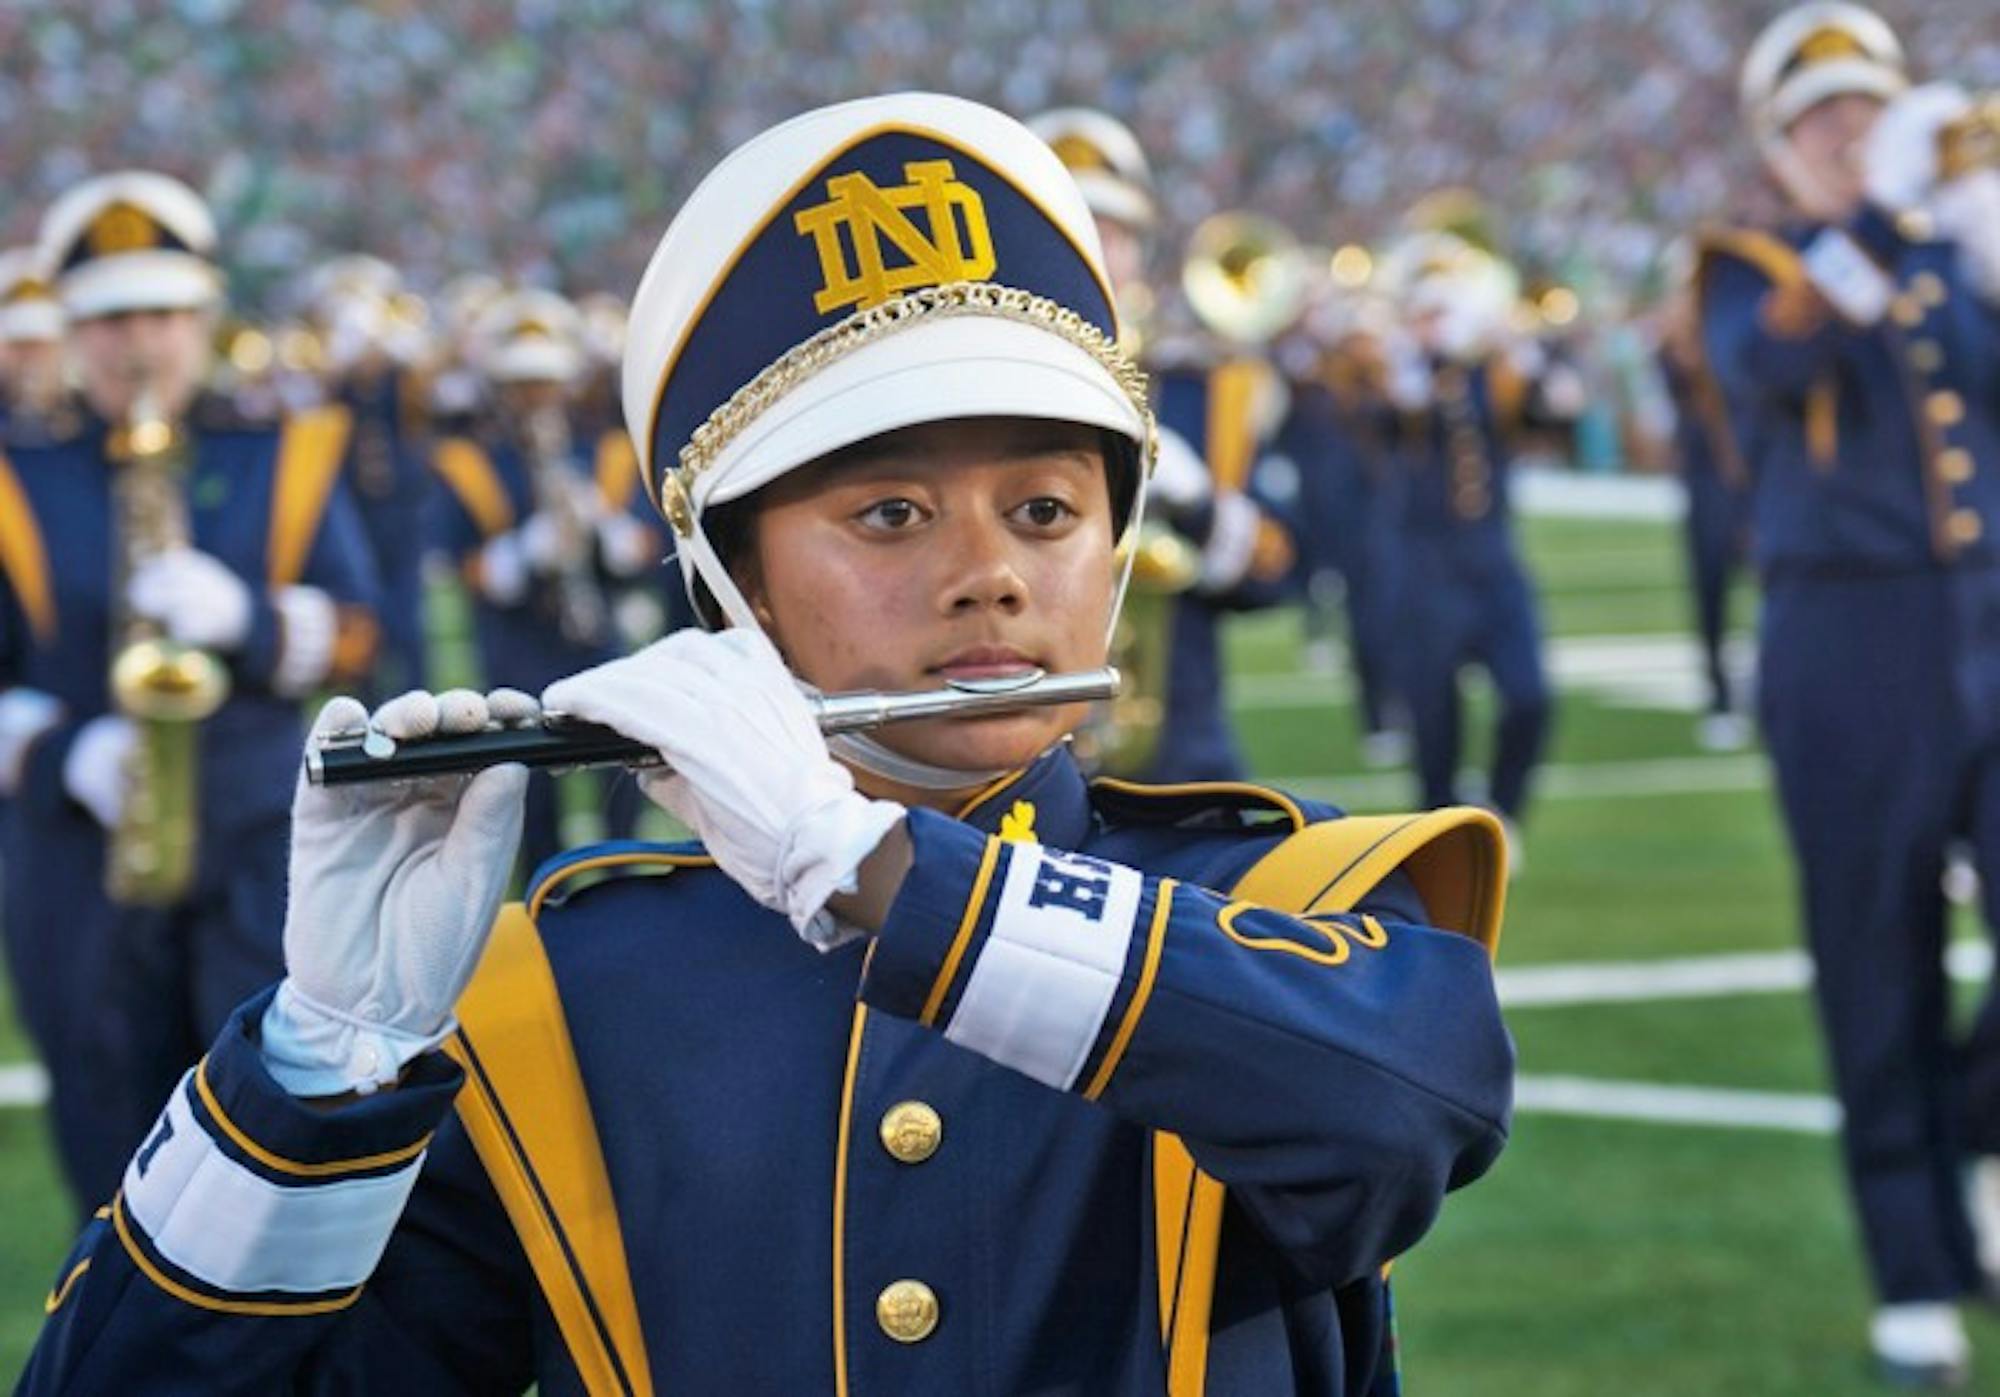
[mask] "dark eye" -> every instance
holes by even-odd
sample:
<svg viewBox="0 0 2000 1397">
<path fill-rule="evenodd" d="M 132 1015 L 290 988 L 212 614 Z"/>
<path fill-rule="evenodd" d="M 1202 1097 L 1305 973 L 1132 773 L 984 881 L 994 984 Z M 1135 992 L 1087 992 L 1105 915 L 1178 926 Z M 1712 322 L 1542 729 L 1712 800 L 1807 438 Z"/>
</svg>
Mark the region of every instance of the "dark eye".
<svg viewBox="0 0 2000 1397">
<path fill-rule="evenodd" d="M 1067 502 L 1053 496 L 1044 496 L 1032 499 L 1019 506 L 1017 512 L 1026 522 L 1038 528 L 1052 528 L 1061 524 L 1074 515 L 1075 511 Z"/>
<path fill-rule="evenodd" d="M 883 531 L 901 531 L 912 527 L 921 520 L 921 510 L 912 500 L 898 497 L 879 501 L 862 510 L 856 517 L 864 525 Z"/>
</svg>

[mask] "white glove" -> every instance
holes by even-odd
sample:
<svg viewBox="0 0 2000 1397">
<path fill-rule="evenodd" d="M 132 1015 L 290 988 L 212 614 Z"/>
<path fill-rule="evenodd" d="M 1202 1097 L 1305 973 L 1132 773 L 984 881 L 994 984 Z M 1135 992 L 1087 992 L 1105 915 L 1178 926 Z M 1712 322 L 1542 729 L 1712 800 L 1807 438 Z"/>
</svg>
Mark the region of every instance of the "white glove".
<svg viewBox="0 0 2000 1397">
<path fill-rule="evenodd" d="M 579 536 L 566 522 L 546 512 L 533 513 L 520 527 L 518 533 L 525 561 L 536 572 L 546 574 L 557 573 L 577 561 L 581 548 L 588 546 L 588 535 Z"/>
<path fill-rule="evenodd" d="M 1430 405 L 1433 396 L 1432 373 L 1422 348 L 1409 334 L 1398 331 L 1387 336 L 1384 341 L 1385 391 L 1393 406 L 1408 412 L 1420 411 Z"/>
<path fill-rule="evenodd" d="M 126 791 L 126 764 L 137 736 L 132 722 L 123 716 L 107 714 L 88 720 L 75 735 L 63 763 L 63 785 L 70 797 L 85 807 L 104 829 L 111 829 L 120 819 Z"/>
<path fill-rule="evenodd" d="M 1958 245 L 1960 266 L 1975 291 L 1987 304 L 2000 306 L 2000 169 L 1987 168 L 1970 172 L 1942 187 L 1933 201 L 1940 233 Z"/>
<path fill-rule="evenodd" d="M 804 696 L 768 638 L 755 631 L 738 629 L 716 634 L 688 630 L 675 633 L 637 653 L 555 683 L 542 696 L 547 707 L 605 725 L 659 750 L 671 769 L 641 774 L 640 784 L 650 797 L 695 830 L 719 865 L 762 906 L 786 914 L 804 939 L 824 952 L 862 933 L 837 923 L 824 904 L 837 892 L 856 890 L 859 865 L 907 812 L 897 803 L 870 800 L 856 792 L 851 774 L 832 759 Z"/>
<path fill-rule="evenodd" d="M 249 588 L 226 564 L 209 554 L 190 548 L 168 551 L 141 564 L 127 581 L 127 601 L 134 611 L 163 625 L 174 642 L 217 652 L 230 652 L 240 647 L 250 632 L 252 599 Z"/>
<path fill-rule="evenodd" d="M 1894 215 L 1920 207 L 1930 196 L 1938 178 L 1938 137 L 1941 127 L 1970 109 L 1970 100 L 1962 90 L 1949 83 L 1932 83 L 1910 89 L 1889 102 L 1871 128 L 1862 149 L 1863 188 L 1870 201 Z"/>
<path fill-rule="evenodd" d="M 659 561 L 659 548 L 652 530 L 627 514 L 605 513 L 597 522 L 598 543 L 606 566 L 617 577 L 633 577 Z"/>
<path fill-rule="evenodd" d="M 18 790 L 29 751 L 36 741 L 61 721 L 64 707 L 54 696 L 36 689 L 18 686 L 0 692 L 0 797 L 10 797 Z"/>
<path fill-rule="evenodd" d="M 1821 230 L 1803 250 L 1800 261 L 1813 285 L 1844 318 L 1856 325 L 1866 327 L 1876 324 L 1886 312 L 1896 289 L 1886 274 L 1846 232 L 1831 227 Z"/>
<path fill-rule="evenodd" d="M 284 946 L 287 974 L 262 1021 L 262 1055 L 275 1080 L 296 1096 L 324 1096 L 394 1083 L 405 1064 L 440 1043 L 453 1027 L 453 1007 L 476 966 L 508 883 L 521 834 L 528 772 L 520 765 L 502 765 L 468 777 L 442 777 L 385 785 L 314 787 L 301 776 L 295 791 Z M 504 689 L 487 696 L 454 689 L 441 694 L 410 692 L 378 709 L 372 724 L 398 740 L 477 730 L 491 720 L 530 721 L 538 713 L 532 697 Z M 344 696 L 324 706 L 309 737 L 363 724 L 367 710 Z"/>
<path fill-rule="evenodd" d="M 307 586 L 286 586 L 271 592 L 270 599 L 280 618 L 280 642 L 277 662 L 270 682 L 274 691 L 286 697 L 303 697 L 320 684 L 331 670 L 339 634 L 338 608 L 331 597 L 320 589 Z"/>
<path fill-rule="evenodd" d="M 1160 428 L 1159 433 L 1159 448 L 1148 490 L 1150 498 L 1156 500 L 1168 511 L 1181 511 L 1200 505 L 1212 493 L 1213 481 L 1207 466 L 1185 437 L 1170 428 Z"/>
<path fill-rule="evenodd" d="M 529 568 L 519 531 L 511 531 L 496 536 L 485 544 L 480 554 L 478 574 L 480 589 L 487 599 L 505 607 L 519 602 L 526 594 L 529 582 Z"/>
</svg>

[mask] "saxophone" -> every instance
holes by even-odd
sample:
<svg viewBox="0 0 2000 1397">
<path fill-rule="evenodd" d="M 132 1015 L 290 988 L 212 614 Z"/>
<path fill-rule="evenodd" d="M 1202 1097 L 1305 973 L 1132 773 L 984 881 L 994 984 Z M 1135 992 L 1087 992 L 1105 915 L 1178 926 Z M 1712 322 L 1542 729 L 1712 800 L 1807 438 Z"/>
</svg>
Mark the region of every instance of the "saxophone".
<svg viewBox="0 0 2000 1397">
<path fill-rule="evenodd" d="M 581 497 L 580 481 L 571 465 L 572 445 L 567 414 L 560 405 L 546 405 L 529 410 L 524 421 L 529 479 L 536 512 L 555 520 L 559 533 L 558 560 L 553 577 L 555 620 L 564 639 L 577 646 L 594 646 L 604 641 L 609 625 L 609 609 L 596 569 L 595 523 Z"/>
<path fill-rule="evenodd" d="M 126 580 L 148 560 L 190 544 L 190 525 L 182 489 L 188 454 L 185 434 L 164 414 L 152 389 L 143 387 L 124 421 L 112 434 L 107 448 L 114 463 L 112 498 L 116 548 L 110 689 L 115 709 L 133 721 L 138 735 L 126 761 L 124 799 L 118 824 L 108 834 L 106 885 L 113 902 L 129 905 L 164 905 L 184 896 L 194 880 L 196 865 L 199 807 L 198 724 L 222 705 L 230 688 L 227 669 L 213 654 L 173 642 L 160 624 L 133 611 L 125 601 Z"/>
</svg>

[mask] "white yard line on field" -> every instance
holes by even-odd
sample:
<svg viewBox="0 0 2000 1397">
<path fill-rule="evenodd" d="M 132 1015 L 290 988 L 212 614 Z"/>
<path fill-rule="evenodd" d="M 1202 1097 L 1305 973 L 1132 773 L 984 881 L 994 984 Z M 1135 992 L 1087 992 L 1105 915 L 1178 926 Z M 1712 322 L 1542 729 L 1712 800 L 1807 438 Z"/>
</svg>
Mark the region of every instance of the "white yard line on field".
<svg viewBox="0 0 2000 1397">
<path fill-rule="evenodd" d="M 1558 764 L 1540 767 L 1534 779 L 1537 799 L 1597 799 L 1742 792 L 1763 789 L 1769 781 L 1766 761 L 1754 754 L 1722 757 L 1696 757 Z M 1270 778 L 1268 784 L 1301 796 L 1330 801 L 1345 808 L 1376 809 L 1405 806 L 1416 797 L 1413 775 L 1399 770 L 1330 777 L 1322 775 L 1281 775 Z M 1477 773 L 1467 772 L 1463 778 L 1469 784 L 1484 778 Z"/>
<path fill-rule="evenodd" d="M 1499 969 L 1495 978 L 1502 1004 L 1510 1009 L 1706 998 L 1804 991 L 1812 979 L 1810 961 L 1802 950 L 1618 962 L 1561 963 Z M 1993 948 L 1985 942 L 1959 941 L 1947 951 L 1947 969 L 1954 979 L 1978 983 L 1992 974 Z"/>
<path fill-rule="evenodd" d="M 1551 1075 L 1520 1076 L 1515 1083 L 1515 1106 L 1520 1113 L 1727 1128 L 1753 1128 L 1811 1135 L 1831 1135 L 1838 1127 L 1841 1115 L 1837 1102 L 1823 1095 L 1669 1085 Z"/>
</svg>

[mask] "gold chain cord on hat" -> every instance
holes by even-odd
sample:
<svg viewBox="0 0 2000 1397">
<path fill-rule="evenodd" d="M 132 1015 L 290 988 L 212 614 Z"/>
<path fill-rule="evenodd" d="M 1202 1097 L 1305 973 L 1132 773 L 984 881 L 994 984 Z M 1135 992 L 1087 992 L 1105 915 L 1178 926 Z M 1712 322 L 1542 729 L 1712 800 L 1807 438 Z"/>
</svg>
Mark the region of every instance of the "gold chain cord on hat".
<svg viewBox="0 0 2000 1397">
<path fill-rule="evenodd" d="M 1145 465 L 1149 471 L 1157 453 L 1157 431 L 1148 397 L 1147 375 L 1120 350 L 1115 340 L 1075 311 L 1043 296 L 989 282 L 954 282 L 913 292 L 852 314 L 793 347 L 738 390 L 701 425 L 678 454 L 679 467 L 663 477 L 661 506 L 678 532 L 689 531 L 693 482 L 746 427 L 804 380 L 889 333 L 925 323 L 967 315 L 1006 319 L 1046 329 L 1087 353 L 1102 366 L 1136 409 L 1144 426 Z"/>
</svg>

